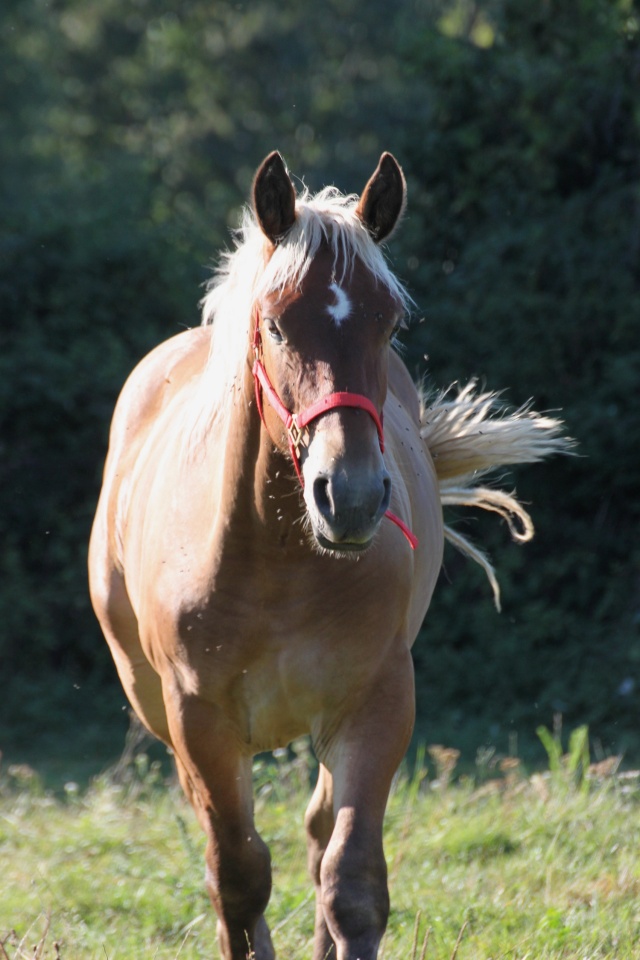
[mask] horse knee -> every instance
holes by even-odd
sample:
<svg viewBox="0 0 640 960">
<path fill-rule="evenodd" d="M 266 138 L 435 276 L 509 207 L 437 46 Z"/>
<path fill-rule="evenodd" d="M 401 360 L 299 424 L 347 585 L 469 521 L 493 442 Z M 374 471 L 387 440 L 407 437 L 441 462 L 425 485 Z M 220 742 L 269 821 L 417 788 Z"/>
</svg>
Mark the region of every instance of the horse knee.
<svg viewBox="0 0 640 960">
<path fill-rule="evenodd" d="M 206 856 L 206 887 L 221 919 L 232 924 L 243 923 L 246 929 L 262 915 L 268 903 L 271 891 L 271 860 L 268 848 L 256 831 L 244 831 L 234 842 L 220 841 L 208 844 Z"/>
<path fill-rule="evenodd" d="M 325 853 L 321 867 L 322 904 L 328 927 L 338 949 L 338 960 L 350 960 L 357 957 L 361 960 L 372 960 L 376 957 L 379 943 L 386 928 L 389 912 L 389 900 L 386 865 L 382 851 L 356 850 L 347 845 L 340 850 L 332 851 L 330 847 Z"/>
<path fill-rule="evenodd" d="M 218 938 L 221 954 L 224 960 L 244 960 L 249 955 L 257 960 L 273 960 L 274 954 L 268 929 L 263 915 L 271 893 L 271 871 L 269 850 L 256 832 L 242 831 L 241 836 L 212 839 L 207 847 L 206 860 L 207 864 L 206 884 L 209 895 L 218 916 Z"/>
</svg>

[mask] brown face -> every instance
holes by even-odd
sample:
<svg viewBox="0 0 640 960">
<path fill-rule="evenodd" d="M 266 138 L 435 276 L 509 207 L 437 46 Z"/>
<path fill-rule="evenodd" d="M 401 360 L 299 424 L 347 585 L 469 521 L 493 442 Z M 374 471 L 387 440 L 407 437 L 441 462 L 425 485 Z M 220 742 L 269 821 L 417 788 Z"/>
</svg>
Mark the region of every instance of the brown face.
<svg viewBox="0 0 640 960">
<path fill-rule="evenodd" d="M 344 391 L 365 396 L 381 414 L 387 390 L 387 372 L 390 341 L 403 313 L 402 305 L 375 279 L 358 259 L 343 278 L 340 263 L 334 264 L 333 252 L 322 246 L 299 289 L 281 297 L 265 299 L 259 306 L 264 366 L 280 399 L 289 410 L 297 414 L 328 394 Z M 383 460 L 376 426 L 370 415 L 359 409 L 342 407 L 326 412 L 308 426 L 308 434 L 300 452 L 307 513 L 316 542 L 325 549 L 342 552 L 361 551 L 370 545 L 389 503 L 391 483 Z M 283 449 L 287 449 L 282 424 L 267 404 L 264 413 L 271 437 L 281 438 Z"/>
<path fill-rule="evenodd" d="M 377 282 L 358 258 L 344 276 L 330 249 L 320 247 L 299 290 L 258 304 L 264 365 L 279 398 L 289 411 L 299 414 L 322 397 L 341 391 L 364 396 L 381 416 L 386 393 L 389 344 L 403 309 L 382 282 Z M 365 410 L 338 406 L 312 421 L 300 456 L 307 512 L 315 540 L 320 547 L 340 553 L 364 550 L 370 545 L 390 501 L 391 482 L 383 460 L 375 420 Z M 262 162 L 253 184 L 253 203 L 256 219 L 267 241 L 266 252 L 270 256 L 294 225 L 296 218 L 296 191 L 280 155 L 274 151 Z M 375 245 L 390 235 L 402 213 L 406 198 L 406 184 L 401 168 L 391 154 L 383 153 L 374 173 L 366 185 L 354 213 Z M 268 404 L 263 410 L 271 436 L 284 439 L 280 422 Z"/>
</svg>

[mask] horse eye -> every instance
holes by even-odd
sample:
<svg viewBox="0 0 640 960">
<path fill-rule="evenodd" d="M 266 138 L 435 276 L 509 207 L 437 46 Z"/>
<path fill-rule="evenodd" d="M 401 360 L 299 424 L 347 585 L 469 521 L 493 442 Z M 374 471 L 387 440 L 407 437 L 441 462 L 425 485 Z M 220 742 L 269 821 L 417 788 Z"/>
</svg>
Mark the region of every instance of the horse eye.
<svg viewBox="0 0 640 960">
<path fill-rule="evenodd" d="M 282 343 L 284 339 L 282 334 L 279 329 L 276 321 L 271 318 L 265 318 L 264 323 L 267 333 L 274 342 L 278 343 Z"/>
</svg>

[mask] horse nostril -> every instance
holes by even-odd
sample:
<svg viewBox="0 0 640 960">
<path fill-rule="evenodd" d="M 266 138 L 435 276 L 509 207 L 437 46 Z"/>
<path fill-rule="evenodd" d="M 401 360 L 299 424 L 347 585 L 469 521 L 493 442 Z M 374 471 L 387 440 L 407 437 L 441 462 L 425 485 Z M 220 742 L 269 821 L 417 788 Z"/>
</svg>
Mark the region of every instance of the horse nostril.
<svg viewBox="0 0 640 960">
<path fill-rule="evenodd" d="M 325 517 L 331 516 L 332 512 L 332 504 L 329 492 L 329 480 L 325 477 L 317 477 L 313 484 L 313 492 L 316 505 L 321 514 Z"/>
<path fill-rule="evenodd" d="M 391 479 L 387 476 L 383 478 L 383 486 L 384 490 L 383 494 L 380 508 L 383 513 L 388 509 L 390 503 L 391 493 Z"/>
</svg>

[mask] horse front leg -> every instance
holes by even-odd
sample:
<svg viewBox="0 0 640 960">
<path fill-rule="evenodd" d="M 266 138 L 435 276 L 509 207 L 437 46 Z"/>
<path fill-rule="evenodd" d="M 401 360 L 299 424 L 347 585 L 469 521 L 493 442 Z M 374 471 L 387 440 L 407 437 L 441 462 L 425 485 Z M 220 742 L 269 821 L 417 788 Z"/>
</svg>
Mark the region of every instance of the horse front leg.
<svg viewBox="0 0 640 960">
<path fill-rule="evenodd" d="M 307 835 L 308 867 L 316 889 L 316 905 L 313 960 L 330 960 L 335 957 L 335 946 L 328 929 L 322 901 L 321 872 L 322 859 L 332 836 L 335 824 L 333 805 L 333 784 L 331 775 L 324 765 L 320 764 L 317 784 L 305 815 L 305 826 Z"/>
<path fill-rule="evenodd" d="M 187 695 L 177 696 L 174 688 L 169 696 L 165 695 L 170 730 L 181 784 L 196 813 L 207 837 L 206 854 L 206 887 L 218 917 L 218 938 L 222 960 L 273 960 L 275 955 L 264 914 L 271 892 L 271 871 L 269 850 L 257 832 L 253 821 L 252 758 L 241 753 L 234 731 L 217 707 L 194 696 Z"/>
<path fill-rule="evenodd" d="M 336 960 L 375 960 L 387 923 L 389 911 L 386 864 L 383 849 L 383 820 L 392 780 L 410 741 L 415 716 L 413 670 L 409 649 L 403 647 L 385 666 L 354 713 L 345 719 L 329 742 L 324 760 L 332 773 L 335 826 L 321 861 L 320 873 L 321 901 L 327 929 L 336 949 Z"/>
</svg>

